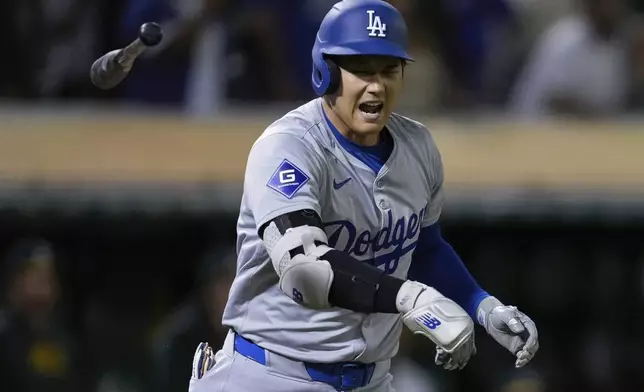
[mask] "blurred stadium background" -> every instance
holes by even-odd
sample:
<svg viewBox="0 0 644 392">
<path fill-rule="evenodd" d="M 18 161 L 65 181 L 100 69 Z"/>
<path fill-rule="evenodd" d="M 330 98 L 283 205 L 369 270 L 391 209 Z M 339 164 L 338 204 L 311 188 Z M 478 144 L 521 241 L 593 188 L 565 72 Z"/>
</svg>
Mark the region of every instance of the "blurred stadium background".
<svg viewBox="0 0 644 392">
<path fill-rule="evenodd" d="M 318 24 L 335 0 L 5 0 L 0 5 L 0 235 L 2 301 L 0 316 L 0 391 L 103 392 L 186 391 L 194 347 L 204 339 L 218 347 L 223 337 L 219 319 L 234 270 L 235 226 L 246 156 L 254 139 L 278 116 L 312 97 L 309 81 L 311 44 Z M 637 0 L 392 0 L 408 18 L 414 64 L 407 69 L 401 112 L 423 120 L 435 135 L 445 162 L 448 198 L 444 213 L 445 233 L 483 286 L 506 302 L 516 304 L 537 321 L 542 349 L 527 369 L 514 370 L 512 357 L 477 328 L 479 353 L 462 372 L 446 372 L 433 366 L 433 347 L 422 339 L 405 337 L 393 371 L 399 391 L 644 391 L 643 357 L 644 245 L 644 30 L 640 17 L 644 2 Z M 138 60 L 128 80 L 112 91 L 99 91 L 89 84 L 88 70 L 95 57 L 131 42 L 142 22 L 159 21 L 167 33 L 163 44 Z"/>
</svg>

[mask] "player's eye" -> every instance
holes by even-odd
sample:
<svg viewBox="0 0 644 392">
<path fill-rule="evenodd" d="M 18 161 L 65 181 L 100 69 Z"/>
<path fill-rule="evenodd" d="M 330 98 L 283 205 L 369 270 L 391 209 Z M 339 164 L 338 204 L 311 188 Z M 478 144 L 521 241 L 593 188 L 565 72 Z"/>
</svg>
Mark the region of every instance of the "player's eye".
<svg viewBox="0 0 644 392">
<path fill-rule="evenodd" d="M 375 74 L 376 73 L 372 70 L 366 69 L 355 69 L 351 72 L 355 74 L 355 75 L 362 76 L 371 76 Z"/>
<path fill-rule="evenodd" d="M 392 67 L 388 67 L 383 70 L 383 74 L 391 75 L 395 74 L 399 72 L 399 67 L 397 66 L 390 66 Z"/>
</svg>

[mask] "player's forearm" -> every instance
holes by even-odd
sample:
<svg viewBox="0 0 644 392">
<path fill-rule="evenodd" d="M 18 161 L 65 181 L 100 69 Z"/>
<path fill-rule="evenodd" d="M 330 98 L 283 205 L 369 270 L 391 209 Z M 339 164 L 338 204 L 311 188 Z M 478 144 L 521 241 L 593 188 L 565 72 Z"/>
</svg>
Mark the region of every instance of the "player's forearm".
<svg viewBox="0 0 644 392">
<path fill-rule="evenodd" d="M 435 288 L 449 298 L 453 300 L 466 310 L 472 318 L 476 320 L 476 313 L 479 303 L 490 294 L 482 289 L 468 270 L 454 249 L 442 238 L 438 224 L 429 227 L 421 229 L 417 248 L 414 253 L 409 273 L 410 279 L 416 280 Z"/>
<path fill-rule="evenodd" d="M 324 254 L 321 258 L 329 262 L 334 275 L 328 297 L 329 303 L 335 306 L 363 313 L 399 313 L 396 302 L 396 298 L 404 281 L 386 274 L 381 270 L 373 266 L 364 263 L 341 251 L 333 249 Z"/>
<path fill-rule="evenodd" d="M 362 262 L 345 252 L 330 248 L 318 214 L 312 210 L 299 210 L 279 216 L 261 227 L 259 233 L 268 252 L 276 272 L 280 278 L 280 289 L 303 306 L 319 309 L 335 306 L 363 313 L 399 313 L 401 308 L 397 302 L 397 298 L 405 281 L 386 274 L 383 270 Z"/>
<path fill-rule="evenodd" d="M 459 347 L 463 347 L 473 334 L 474 322 L 462 308 L 434 288 L 411 280 L 402 280 L 385 274 L 382 270 L 362 262 L 341 251 L 333 249 L 323 254 L 318 262 L 328 261 L 333 271 L 333 280 L 328 296 L 329 304 L 364 313 L 401 313 L 404 324 L 415 334 L 421 334 L 432 340 L 439 347 L 451 353 Z"/>
</svg>

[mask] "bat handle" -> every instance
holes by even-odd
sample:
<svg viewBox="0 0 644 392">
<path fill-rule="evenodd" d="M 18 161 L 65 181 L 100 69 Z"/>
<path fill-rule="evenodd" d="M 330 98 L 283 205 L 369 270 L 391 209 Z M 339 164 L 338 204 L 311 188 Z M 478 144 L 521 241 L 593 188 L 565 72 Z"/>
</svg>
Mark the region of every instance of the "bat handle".
<svg viewBox="0 0 644 392">
<path fill-rule="evenodd" d="M 122 49 L 117 56 L 117 61 L 121 66 L 126 73 L 130 71 L 136 59 L 145 51 L 146 47 L 139 37 L 137 39 Z"/>
</svg>

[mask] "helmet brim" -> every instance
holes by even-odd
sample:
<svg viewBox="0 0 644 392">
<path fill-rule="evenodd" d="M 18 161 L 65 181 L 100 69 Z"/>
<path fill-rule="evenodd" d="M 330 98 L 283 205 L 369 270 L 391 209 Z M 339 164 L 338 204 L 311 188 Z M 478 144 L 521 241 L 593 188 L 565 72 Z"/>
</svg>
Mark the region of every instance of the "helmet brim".
<svg viewBox="0 0 644 392">
<path fill-rule="evenodd" d="M 320 52 L 325 55 L 346 56 L 352 55 L 379 56 L 388 56 L 402 59 L 408 61 L 413 62 L 414 60 L 406 51 L 406 50 L 397 44 L 386 40 L 369 40 L 367 41 L 351 42 L 345 43 L 341 46 L 332 46 L 324 48 L 321 48 Z"/>
</svg>

